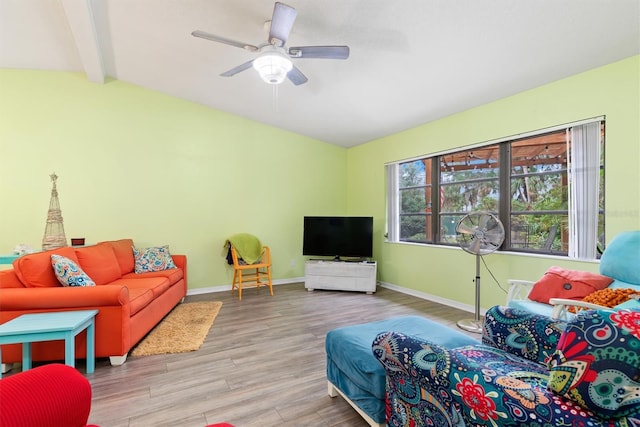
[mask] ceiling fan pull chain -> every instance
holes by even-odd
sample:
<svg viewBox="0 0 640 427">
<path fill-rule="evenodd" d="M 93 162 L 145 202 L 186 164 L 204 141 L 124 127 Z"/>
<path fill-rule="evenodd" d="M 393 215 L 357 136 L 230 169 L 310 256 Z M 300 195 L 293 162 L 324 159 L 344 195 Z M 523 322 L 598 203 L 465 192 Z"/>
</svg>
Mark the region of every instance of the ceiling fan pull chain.
<svg viewBox="0 0 640 427">
<path fill-rule="evenodd" d="M 280 85 L 272 85 L 273 107 L 274 112 L 278 113 L 278 86 Z"/>
</svg>

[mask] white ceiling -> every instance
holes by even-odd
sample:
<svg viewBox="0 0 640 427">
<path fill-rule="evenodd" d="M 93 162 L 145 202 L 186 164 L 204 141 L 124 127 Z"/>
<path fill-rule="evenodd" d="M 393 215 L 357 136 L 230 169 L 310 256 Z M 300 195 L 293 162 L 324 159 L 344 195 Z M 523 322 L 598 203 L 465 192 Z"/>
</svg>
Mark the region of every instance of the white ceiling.
<svg viewBox="0 0 640 427">
<path fill-rule="evenodd" d="M 267 42 L 263 22 L 271 18 L 274 2 L 263 0 L 0 0 L 0 68 L 83 71 L 89 80 L 101 84 L 114 78 L 342 146 L 353 146 L 640 53 L 640 0 L 282 0 L 297 9 L 298 14 L 286 46 L 325 45 L 348 45 L 352 51 L 349 60 L 297 59 L 295 63 L 310 81 L 298 87 L 287 81 L 277 87 L 277 103 L 270 85 L 263 82 L 252 68 L 229 78 L 219 74 L 255 57 L 256 53 L 190 36 L 197 29 L 255 45 Z"/>
</svg>

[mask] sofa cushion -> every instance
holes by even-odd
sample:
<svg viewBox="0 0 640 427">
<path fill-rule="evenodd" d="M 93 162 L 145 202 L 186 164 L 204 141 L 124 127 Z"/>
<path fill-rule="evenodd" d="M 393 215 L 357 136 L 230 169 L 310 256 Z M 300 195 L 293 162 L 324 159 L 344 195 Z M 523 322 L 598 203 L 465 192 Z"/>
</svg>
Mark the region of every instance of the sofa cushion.
<svg viewBox="0 0 640 427">
<path fill-rule="evenodd" d="M 168 245 L 138 249 L 134 245 L 133 249 L 135 264 L 134 269 L 135 273 L 140 273 L 165 270 L 172 268 L 177 268 L 170 254 Z"/>
<path fill-rule="evenodd" d="M 566 322 L 524 310 L 501 306 L 493 306 L 485 313 L 482 342 L 486 344 L 501 349 L 518 356 L 544 365 L 547 360 L 555 351 L 562 333 L 566 326 Z"/>
<path fill-rule="evenodd" d="M 547 303 L 543 303 L 526 299 L 513 299 L 508 302 L 508 306 L 512 308 L 518 309 L 545 316 L 551 316 L 553 311 L 553 306 Z"/>
<path fill-rule="evenodd" d="M 171 284 L 173 284 L 177 282 L 184 277 L 184 273 L 182 269 L 178 268 L 170 269 L 159 271 L 140 273 L 131 273 L 123 275 L 121 279 L 136 279 L 152 277 L 163 277 L 168 279 Z"/>
<path fill-rule="evenodd" d="M 574 401 L 579 405 L 606 419 L 621 417 L 637 413 L 640 405 L 640 312 L 623 310 L 616 311 L 604 309 L 580 312 L 568 324 L 562 335 L 556 351 L 549 362 L 550 373 L 548 386 L 554 392 Z"/>
<path fill-rule="evenodd" d="M 130 273 L 134 271 L 133 239 L 120 239 L 120 240 L 101 242 L 101 243 L 109 245 L 113 250 L 117 258 L 121 273 L 123 275 Z"/>
<path fill-rule="evenodd" d="M 559 406 L 546 391 L 547 367 L 490 346 L 476 344 L 451 349 L 433 343 L 427 340 L 409 336 L 399 332 L 385 332 L 377 336 L 372 345 L 374 355 L 385 368 L 387 376 L 388 417 L 387 424 L 391 426 L 425 426 L 442 427 L 465 426 L 576 426 L 584 424 L 556 423 L 564 415 L 555 409 Z M 563 404 L 565 412 L 574 411 L 572 407 Z"/>
<path fill-rule="evenodd" d="M 172 283 L 166 277 L 146 277 L 144 278 L 126 279 L 122 278 L 111 283 L 115 285 L 125 286 L 131 290 L 136 289 L 145 289 L 151 291 L 154 299 L 155 298 L 163 294 L 166 290 L 170 288 Z"/>
<path fill-rule="evenodd" d="M 136 289 L 129 289 L 130 312 L 130 316 L 134 315 L 151 303 L 155 299 L 152 291 L 148 289 L 144 288 L 138 288 Z"/>
<path fill-rule="evenodd" d="M 542 278 L 535 283 L 528 296 L 529 299 L 548 304 L 551 298 L 559 298 L 580 300 L 594 291 L 606 288 L 613 282 L 612 278 L 595 273 L 584 271 L 567 269 L 555 266 L 549 268 Z"/>
<path fill-rule="evenodd" d="M 95 286 L 94 281 L 73 261 L 63 256 L 52 254 L 51 257 L 51 263 L 55 274 L 58 281 L 64 286 L 76 287 Z"/>
<path fill-rule="evenodd" d="M 51 264 L 51 255 L 55 254 L 63 256 L 77 263 L 78 261 L 73 247 L 62 247 L 52 250 L 34 253 L 22 256 L 13 261 L 14 270 L 22 283 L 27 287 L 56 287 L 61 286 L 55 274 Z"/>
<path fill-rule="evenodd" d="M 84 271 L 94 280 L 97 285 L 102 285 L 110 283 L 120 278 L 121 276 L 120 268 L 114 252 L 110 245 L 99 244 L 75 249 L 79 264 Z"/>
<path fill-rule="evenodd" d="M 474 413 L 483 420 L 502 418 L 506 418 L 504 414 L 508 413 L 511 405 L 507 404 L 512 398 L 524 407 L 535 408 L 543 408 L 550 403 L 549 397 L 545 394 L 546 368 L 539 364 L 520 358 L 515 358 L 506 352 L 483 346 L 467 346 L 448 351 L 452 368 L 438 370 L 438 375 L 443 378 L 446 374 L 450 385 L 450 393 L 458 397 L 463 404 L 462 410 L 468 414 Z M 420 359 L 414 357 L 414 363 L 424 369 L 430 366 L 430 355 L 426 351 Z"/>
</svg>

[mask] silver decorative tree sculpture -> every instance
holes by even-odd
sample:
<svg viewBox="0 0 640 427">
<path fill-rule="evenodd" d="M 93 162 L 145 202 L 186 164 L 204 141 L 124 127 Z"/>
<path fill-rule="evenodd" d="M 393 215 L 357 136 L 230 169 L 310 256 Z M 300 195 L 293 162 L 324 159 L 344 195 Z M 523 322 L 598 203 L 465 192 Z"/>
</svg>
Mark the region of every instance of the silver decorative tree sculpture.
<svg viewBox="0 0 640 427">
<path fill-rule="evenodd" d="M 67 246 L 67 243 L 64 230 L 63 220 L 60 209 L 57 189 L 56 185 L 56 181 L 58 177 L 55 172 L 50 175 L 52 186 L 50 204 L 48 212 L 46 225 L 42 245 L 42 250 L 47 250 Z"/>
</svg>

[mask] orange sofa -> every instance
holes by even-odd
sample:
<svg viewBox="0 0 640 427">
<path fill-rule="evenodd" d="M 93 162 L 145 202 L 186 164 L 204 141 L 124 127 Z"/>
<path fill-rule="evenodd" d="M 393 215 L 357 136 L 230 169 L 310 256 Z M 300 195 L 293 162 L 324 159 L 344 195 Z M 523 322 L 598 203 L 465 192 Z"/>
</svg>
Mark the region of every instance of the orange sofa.
<svg viewBox="0 0 640 427">
<path fill-rule="evenodd" d="M 109 357 L 112 365 L 120 365 L 125 362 L 128 352 L 185 297 L 187 289 L 187 260 L 185 255 L 171 255 L 177 268 L 138 274 L 134 272 L 135 262 L 131 238 L 82 247 L 65 247 L 23 256 L 15 260 L 12 269 L 0 270 L 0 324 L 27 313 L 97 309 L 95 328 L 95 354 L 97 358 Z M 94 281 L 96 286 L 78 287 L 64 287 L 58 282 L 51 265 L 51 254 L 57 254 L 72 260 Z M 64 360 L 64 341 L 59 341 L 32 343 L 32 360 L 37 361 L 49 361 Z M 2 345 L 2 364 L 22 361 L 22 346 L 18 344 Z M 86 331 L 76 337 L 76 358 L 86 358 Z"/>
</svg>

